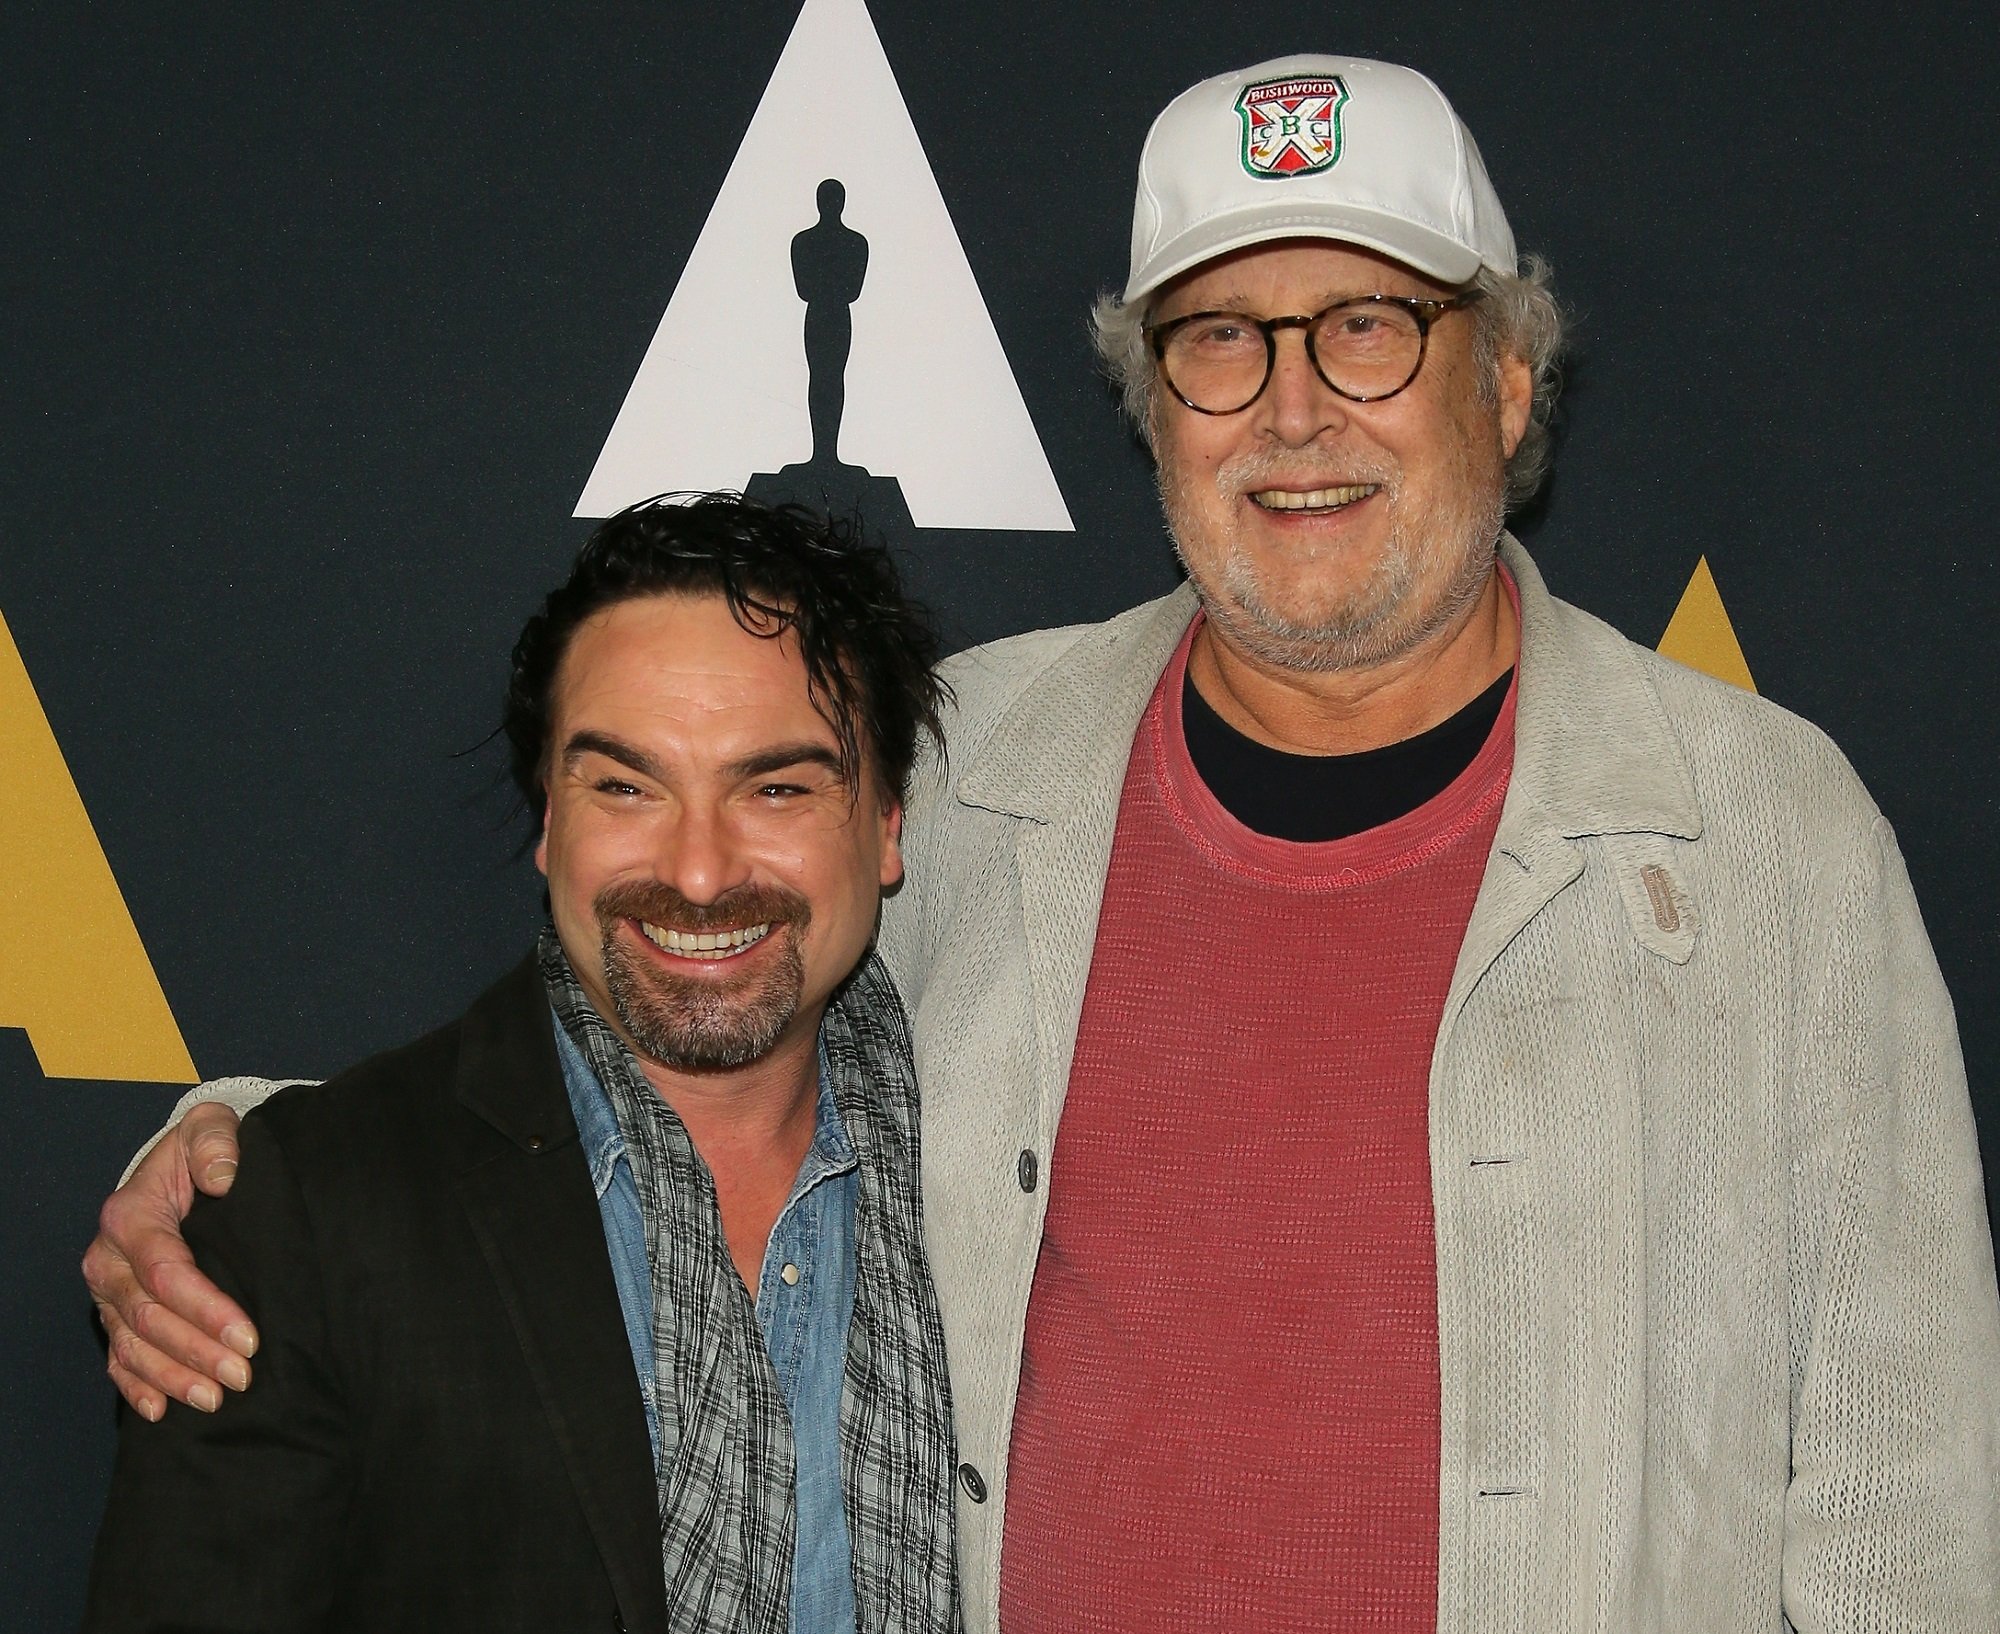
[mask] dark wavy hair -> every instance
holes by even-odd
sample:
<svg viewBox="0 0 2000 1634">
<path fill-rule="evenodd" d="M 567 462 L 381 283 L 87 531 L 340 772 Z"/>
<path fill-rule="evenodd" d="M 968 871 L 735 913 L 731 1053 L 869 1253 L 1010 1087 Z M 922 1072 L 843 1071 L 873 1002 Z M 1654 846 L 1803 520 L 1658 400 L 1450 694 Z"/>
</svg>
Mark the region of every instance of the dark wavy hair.
<svg viewBox="0 0 2000 1634">
<path fill-rule="evenodd" d="M 539 817 L 545 808 L 553 686 L 574 631 L 591 616 L 622 601 L 658 594 L 721 595 L 741 628 L 764 639 L 790 632 L 806 664 L 810 701 L 838 736 L 842 758 L 857 788 L 864 735 L 885 797 L 902 798 L 923 734 L 942 750 L 941 711 L 952 694 L 935 672 L 941 644 L 927 611 L 904 594 L 892 557 L 844 521 L 828 521 L 797 505 L 767 506 L 730 493 L 661 495 L 606 519 L 584 545 L 566 582 L 549 594 L 541 611 L 528 621 L 514 649 L 502 727 L 510 747 L 511 773 L 529 811 Z"/>
</svg>

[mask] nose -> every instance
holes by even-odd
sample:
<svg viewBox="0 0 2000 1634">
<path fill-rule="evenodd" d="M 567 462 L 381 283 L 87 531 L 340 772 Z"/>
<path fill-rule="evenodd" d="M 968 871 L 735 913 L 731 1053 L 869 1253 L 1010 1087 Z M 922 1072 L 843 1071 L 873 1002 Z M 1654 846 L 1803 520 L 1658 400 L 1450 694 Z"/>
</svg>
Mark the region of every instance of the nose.
<svg viewBox="0 0 2000 1634">
<path fill-rule="evenodd" d="M 1262 401 L 1271 431 L 1288 446 L 1305 447 L 1323 433 L 1345 429 L 1349 405 L 1322 380 L 1307 353 L 1303 327 L 1279 329 L 1274 336 L 1275 351 L 1270 378 Z"/>
<path fill-rule="evenodd" d="M 671 885 L 691 902 L 706 906 L 749 879 L 749 855 L 737 826 L 724 806 L 715 801 L 689 800 L 663 816 L 655 845 L 655 872 L 662 881 Z"/>
</svg>

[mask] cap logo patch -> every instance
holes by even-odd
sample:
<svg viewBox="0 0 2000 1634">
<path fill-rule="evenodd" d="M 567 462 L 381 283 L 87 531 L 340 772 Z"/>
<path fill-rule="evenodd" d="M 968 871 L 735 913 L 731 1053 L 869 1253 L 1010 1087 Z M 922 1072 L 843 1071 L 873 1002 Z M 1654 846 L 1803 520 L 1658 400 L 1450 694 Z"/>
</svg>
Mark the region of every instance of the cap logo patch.
<svg viewBox="0 0 2000 1634">
<path fill-rule="evenodd" d="M 1342 79 L 1337 76 L 1278 80 L 1246 86 L 1235 103 L 1243 124 L 1240 158 L 1246 173 L 1264 179 L 1281 179 L 1326 170 L 1340 158 L 1342 142 L 1339 113 L 1349 94 Z"/>
</svg>

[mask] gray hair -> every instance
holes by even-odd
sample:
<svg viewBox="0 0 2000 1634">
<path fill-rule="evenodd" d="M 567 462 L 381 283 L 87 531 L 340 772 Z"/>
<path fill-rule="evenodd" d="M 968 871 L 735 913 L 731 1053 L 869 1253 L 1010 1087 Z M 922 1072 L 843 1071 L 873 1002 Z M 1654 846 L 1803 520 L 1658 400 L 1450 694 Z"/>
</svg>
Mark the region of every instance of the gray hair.
<svg viewBox="0 0 2000 1634">
<path fill-rule="evenodd" d="M 1502 274 L 1482 265 L 1473 283 L 1483 297 L 1474 305 L 1476 346 L 1488 392 L 1497 391 L 1499 360 L 1511 354 L 1529 364 L 1533 397 L 1526 431 L 1506 468 L 1506 498 L 1510 509 L 1525 503 L 1539 489 L 1551 459 L 1551 426 L 1561 381 L 1560 365 L 1565 317 L 1553 293 L 1550 264 L 1537 254 L 1523 257 L 1519 274 Z M 1153 418 L 1157 365 L 1143 332 L 1150 303 L 1127 306 L 1108 290 L 1097 297 L 1091 316 L 1093 337 L 1103 371 L 1120 394 L 1122 408 L 1151 448 L 1153 444 Z"/>
</svg>

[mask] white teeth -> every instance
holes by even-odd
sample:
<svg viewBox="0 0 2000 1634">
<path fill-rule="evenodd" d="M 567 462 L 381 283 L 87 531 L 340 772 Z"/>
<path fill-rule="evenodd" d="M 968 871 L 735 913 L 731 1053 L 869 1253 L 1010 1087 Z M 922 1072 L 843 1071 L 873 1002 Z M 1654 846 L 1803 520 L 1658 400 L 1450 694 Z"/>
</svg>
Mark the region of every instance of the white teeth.
<svg viewBox="0 0 2000 1634">
<path fill-rule="evenodd" d="M 1378 485 L 1362 484 L 1330 487 L 1304 492 L 1274 489 L 1253 492 L 1250 496 L 1254 502 L 1267 509 L 1288 511 L 1334 509 L 1353 503 L 1376 492 Z"/>
<path fill-rule="evenodd" d="M 649 922 L 641 922 L 641 928 L 648 939 L 663 950 L 681 957 L 715 960 L 735 956 L 767 935 L 773 926 L 769 922 L 722 932 L 692 932 L 660 927 Z"/>
</svg>

